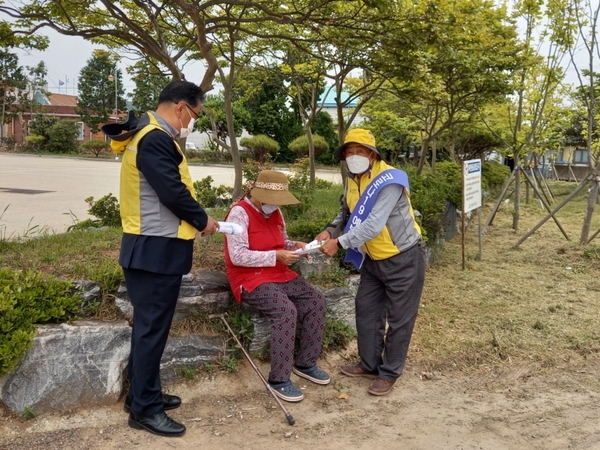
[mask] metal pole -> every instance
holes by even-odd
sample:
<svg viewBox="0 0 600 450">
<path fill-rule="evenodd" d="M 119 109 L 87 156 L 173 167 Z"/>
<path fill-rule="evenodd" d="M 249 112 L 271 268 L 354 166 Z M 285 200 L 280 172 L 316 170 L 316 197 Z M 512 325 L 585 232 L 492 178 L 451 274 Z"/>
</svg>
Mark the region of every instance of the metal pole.
<svg viewBox="0 0 600 450">
<path fill-rule="evenodd" d="M 466 256 L 465 254 L 466 240 L 465 209 L 465 195 L 464 191 L 465 179 L 465 162 L 463 161 L 461 166 L 462 178 L 462 188 L 461 186 L 462 194 L 462 202 L 461 221 L 462 255 L 462 270 L 464 271 L 466 267 Z"/>
<path fill-rule="evenodd" d="M 212 314 L 214 315 L 209 315 L 209 319 L 220 318 L 243 353 L 246 358 L 269 392 L 273 397 L 285 415 L 289 425 L 295 425 L 295 420 L 287 410 L 275 393 L 267 381 L 253 361 L 236 335 L 225 318 L 225 314 Z"/>
<path fill-rule="evenodd" d="M 482 215 L 481 211 L 482 207 L 478 207 L 478 214 L 479 242 L 479 261 L 482 261 L 482 222 L 481 224 Z"/>
</svg>

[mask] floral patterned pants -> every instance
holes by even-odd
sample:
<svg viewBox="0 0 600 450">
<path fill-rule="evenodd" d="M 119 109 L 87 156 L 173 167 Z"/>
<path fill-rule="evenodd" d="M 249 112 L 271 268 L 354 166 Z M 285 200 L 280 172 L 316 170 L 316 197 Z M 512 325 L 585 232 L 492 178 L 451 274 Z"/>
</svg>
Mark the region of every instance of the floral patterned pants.
<svg viewBox="0 0 600 450">
<path fill-rule="evenodd" d="M 251 292 L 242 291 L 242 301 L 256 308 L 271 320 L 270 356 L 271 360 L 271 370 L 269 376 L 269 382 L 282 382 L 290 379 L 293 364 L 299 367 L 310 367 L 315 364 L 321 352 L 322 338 L 325 324 L 326 300 L 322 293 L 303 279 L 299 277 L 291 281 L 283 283 L 263 283 Z M 297 324 L 299 328 L 299 349 L 294 358 L 294 352 Z"/>
</svg>

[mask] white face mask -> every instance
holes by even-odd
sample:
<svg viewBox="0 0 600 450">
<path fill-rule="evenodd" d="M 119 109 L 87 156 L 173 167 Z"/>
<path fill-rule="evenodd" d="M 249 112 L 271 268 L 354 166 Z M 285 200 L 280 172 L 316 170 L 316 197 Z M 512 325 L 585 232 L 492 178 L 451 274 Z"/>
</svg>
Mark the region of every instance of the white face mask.
<svg viewBox="0 0 600 450">
<path fill-rule="evenodd" d="M 346 163 L 349 171 L 354 174 L 361 174 L 367 171 L 370 165 L 370 161 L 368 157 L 357 155 L 354 155 L 346 157 Z"/>
<path fill-rule="evenodd" d="M 278 209 L 279 207 L 278 205 L 262 204 L 262 210 L 265 215 L 270 215 Z"/>
<path fill-rule="evenodd" d="M 194 128 L 195 121 L 192 117 L 190 112 L 186 106 L 186 111 L 187 109 L 189 116 L 190 114 L 190 121 L 187 127 L 185 128 L 184 128 L 180 118 L 180 123 L 182 126 L 180 130 L 179 137 L 181 138 L 185 138 L 187 137 L 193 132 Z"/>
</svg>

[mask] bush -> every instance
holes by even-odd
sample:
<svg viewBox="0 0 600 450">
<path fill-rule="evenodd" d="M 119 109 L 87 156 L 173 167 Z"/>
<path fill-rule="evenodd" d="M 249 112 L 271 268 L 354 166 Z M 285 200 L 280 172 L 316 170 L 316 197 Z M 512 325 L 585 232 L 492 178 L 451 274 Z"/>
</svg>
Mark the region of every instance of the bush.
<svg viewBox="0 0 600 450">
<path fill-rule="evenodd" d="M 44 277 L 40 274 L 32 271 L 22 272 L 15 272 L 9 269 L 0 269 L 0 376 L 13 371 L 31 346 L 35 331 L 34 324 L 65 321 L 77 317 L 81 309 L 81 299 L 79 295 L 74 293 L 72 283 L 52 277 Z"/>
<path fill-rule="evenodd" d="M 265 135 L 258 135 L 253 137 L 241 139 L 240 144 L 248 149 L 256 161 L 261 162 L 265 161 L 269 157 L 273 160 L 280 148 L 279 143 Z"/>
<path fill-rule="evenodd" d="M 308 139 L 306 135 L 302 135 L 293 140 L 289 145 L 289 149 L 293 151 L 300 157 L 307 157 L 309 153 Z M 315 152 L 315 156 L 324 155 L 329 149 L 329 145 L 323 137 L 315 134 L 311 137 L 313 137 L 313 141 Z"/>
<path fill-rule="evenodd" d="M 262 163 L 254 160 L 249 160 L 246 165 L 242 166 L 242 174 L 244 179 L 248 182 L 252 181 L 256 181 L 261 170 L 272 170 L 273 166 L 271 162 L 267 161 Z"/>
<path fill-rule="evenodd" d="M 442 178 L 445 183 L 450 187 L 446 192 L 446 200 L 451 201 L 459 210 L 462 206 L 462 167 L 454 162 L 450 161 L 445 161 L 436 163 L 436 172 L 437 176 Z"/>
<path fill-rule="evenodd" d="M 26 144 L 23 150 L 27 152 L 31 152 L 38 153 L 43 151 L 44 145 L 46 138 L 43 136 L 33 134 L 26 137 Z"/>
<path fill-rule="evenodd" d="M 448 169 L 448 181 L 444 176 L 440 176 L 425 172 L 417 176 L 415 167 L 407 167 L 403 169 L 409 176 L 410 183 L 411 201 L 414 210 L 418 210 L 421 215 L 419 222 L 423 232 L 423 237 L 427 240 L 431 237 L 435 237 L 443 225 L 443 213 L 445 210 L 445 203 L 447 200 L 453 202 L 458 201 L 457 207 L 460 208 L 462 204 L 461 195 L 461 181 L 456 185 L 456 181 L 452 175 L 453 169 Z M 449 180 L 453 180 L 451 185 Z"/>
<path fill-rule="evenodd" d="M 300 202 L 300 204 L 290 205 L 283 206 L 282 210 L 284 211 L 286 219 L 304 219 L 314 203 L 315 193 L 310 188 L 309 158 L 300 158 L 291 168 L 292 173 L 287 176 L 288 179 L 289 189 Z M 334 184 L 325 180 L 316 179 L 315 186 L 316 190 L 330 189 Z"/>
<path fill-rule="evenodd" d="M 112 227 L 119 228 L 121 227 L 120 209 L 119 206 L 118 199 L 110 193 L 109 194 L 95 201 L 93 197 L 89 197 L 84 200 L 91 207 L 87 210 L 89 214 L 96 218 L 96 220 L 89 219 L 78 223 L 69 229 L 71 230 L 76 229 L 78 230 L 88 228 Z"/>
<path fill-rule="evenodd" d="M 303 242 L 309 242 L 313 240 L 315 236 L 322 232 L 330 220 L 326 219 L 316 220 L 313 218 L 308 219 L 304 218 L 299 218 L 297 219 L 286 222 L 288 235 L 290 239 Z"/>
<path fill-rule="evenodd" d="M 33 135 L 39 136 L 43 138 L 38 141 L 36 147 L 33 149 L 36 151 L 48 151 L 46 147 L 50 141 L 49 131 L 51 127 L 58 123 L 58 117 L 52 116 L 45 114 L 41 113 L 35 115 L 33 120 L 29 122 L 29 130 L 32 136 Z"/>
<path fill-rule="evenodd" d="M 3 138 L 1 144 L 5 147 L 7 151 L 12 152 L 17 148 L 17 144 L 16 139 L 14 136 L 10 136 Z"/>
<path fill-rule="evenodd" d="M 51 153 L 78 153 L 78 144 L 77 139 L 79 132 L 76 122 L 69 120 L 60 120 L 48 129 L 48 137 L 49 139 L 46 145 L 46 150 Z"/>
<path fill-rule="evenodd" d="M 510 175 L 510 169 L 509 167 L 499 163 L 490 161 L 485 161 L 482 166 L 482 188 L 492 192 L 499 191 L 502 187 L 507 179 Z"/>
<path fill-rule="evenodd" d="M 233 189 L 224 185 L 221 185 L 217 187 L 212 187 L 213 178 L 210 175 L 200 180 L 194 182 L 193 186 L 195 190 L 197 199 L 203 208 L 212 208 L 218 206 L 230 205 Z"/>
<path fill-rule="evenodd" d="M 104 152 L 108 152 L 111 143 L 103 140 L 95 139 L 88 141 L 84 142 L 81 146 L 83 150 L 92 154 L 97 157 Z"/>
</svg>

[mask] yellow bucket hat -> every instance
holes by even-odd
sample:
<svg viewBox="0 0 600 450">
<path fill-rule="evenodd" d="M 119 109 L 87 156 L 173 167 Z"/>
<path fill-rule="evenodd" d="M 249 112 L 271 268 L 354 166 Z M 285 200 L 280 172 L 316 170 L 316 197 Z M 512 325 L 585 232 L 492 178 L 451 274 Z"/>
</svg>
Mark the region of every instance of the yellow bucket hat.
<svg viewBox="0 0 600 450">
<path fill-rule="evenodd" d="M 345 159 L 343 154 L 348 144 L 352 143 L 356 143 L 361 145 L 377 153 L 378 157 L 380 157 L 380 154 L 376 147 L 375 139 L 370 130 L 363 129 L 359 128 L 355 128 L 348 131 L 344 140 L 344 144 L 339 147 L 336 152 L 336 158 L 339 160 L 343 160 Z"/>
</svg>

